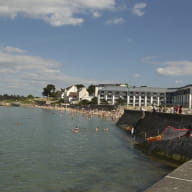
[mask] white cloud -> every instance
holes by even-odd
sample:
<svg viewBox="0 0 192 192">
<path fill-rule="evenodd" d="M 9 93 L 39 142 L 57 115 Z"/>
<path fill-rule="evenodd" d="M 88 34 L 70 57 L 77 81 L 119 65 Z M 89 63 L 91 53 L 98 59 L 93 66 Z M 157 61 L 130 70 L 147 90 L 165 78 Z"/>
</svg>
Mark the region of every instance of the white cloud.
<svg viewBox="0 0 192 192">
<path fill-rule="evenodd" d="M 99 11 L 105 10 L 108 9 L 113 9 L 115 6 L 116 0 L 103 0 L 98 2 L 98 0 L 5 0 L 0 0 L 0 16 L 7 17 L 13 19 L 19 15 L 24 15 L 34 19 L 39 19 L 43 20 L 53 26 L 72 25 L 78 25 L 84 22 L 84 19 L 81 17 L 79 15 L 87 11 L 91 12 L 92 16 L 93 15 Z"/>
<path fill-rule="evenodd" d="M 97 12 L 93 12 L 93 17 L 97 18 L 102 16 L 101 13 Z"/>
<path fill-rule="evenodd" d="M 0 52 L 11 53 L 25 53 L 26 51 L 19 48 L 12 47 L 8 46 L 4 47 L 0 47 Z"/>
<path fill-rule="evenodd" d="M 109 20 L 106 21 L 106 24 L 122 24 L 126 22 L 125 19 L 124 19 L 120 17 L 121 18 L 116 18 Z"/>
<path fill-rule="evenodd" d="M 16 94 L 35 94 L 40 96 L 40 92 L 41 92 L 43 87 L 50 83 L 54 84 L 60 88 L 64 88 L 66 86 L 73 84 L 81 83 L 86 85 L 91 84 L 97 83 L 96 81 L 84 79 L 83 78 L 68 76 L 64 74 L 61 70 L 62 63 L 57 61 L 36 56 L 31 56 L 22 53 L 26 52 L 23 50 L 16 54 L 10 53 L 9 51 L 5 52 L 6 48 L 1 47 L 0 52 L 0 87 L 1 91 L 4 90 L 4 93 L 11 92 L 15 91 Z M 11 46 L 11 50 L 19 50 L 21 49 L 12 47 Z"/>
<path fill-rule="evenodd" d="M 175 83 L 178 84 L 183 84 L 183 81 L 181 80 L 176 80 Z"/>
<path fill-rule="evenodd" d="M 192 75 L 192 61 L 169 61 L 167 62 L 162 62 L 163 67 L 161 67 L 157 68 L 157 72 L 162 75 L 171 76 L 188 76 Z"/>
<path fill-rule="evenodd" d="M 135 77 L 133 78 L 140 78 L 141 76 L 141 75 L 137 73 L 137 74 L 132 75 Z"/>
<path fill-rule="evenodd" d="M 191 76 L 192 74 L 192 61 L 185 60 L 181 61 L 162 61 L 162 58 L 158 56 L 147 56 L 143 58 L 142 61 L 148 64 L 152 64 L 156 66 L 156 72 L 161 75 L 168 76 Z"/>
<path fill-rule="evenodd" d="M 144 14 L 143 9 L 147 7 L 147 4 L 145 3 L 138 3 L 134 5 L 133 9 L 133 13 L 138 16 L 143 16 L 145 13 Z"/>
</svg>

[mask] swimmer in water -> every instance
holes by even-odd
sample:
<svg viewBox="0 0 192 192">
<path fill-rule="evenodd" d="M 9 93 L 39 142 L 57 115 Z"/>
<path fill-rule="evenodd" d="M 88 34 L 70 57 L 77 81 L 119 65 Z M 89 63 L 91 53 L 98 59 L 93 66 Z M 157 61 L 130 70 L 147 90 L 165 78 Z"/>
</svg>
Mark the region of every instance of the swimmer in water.
<svg viewBox="0 0 192 192">
<path fill-rule="evenodd" d="M 75 133 L 79 133 L 79 128 L 77 126 L 73 129 L 71 130 Z"/>
</svg>

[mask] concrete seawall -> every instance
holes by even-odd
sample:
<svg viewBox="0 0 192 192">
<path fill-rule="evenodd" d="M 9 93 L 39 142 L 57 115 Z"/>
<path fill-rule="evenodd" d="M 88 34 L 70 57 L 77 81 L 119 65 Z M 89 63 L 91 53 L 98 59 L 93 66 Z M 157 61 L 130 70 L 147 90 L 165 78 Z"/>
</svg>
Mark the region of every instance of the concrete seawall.
<svg viewBox="0 0 192 192">
<path fill-rule="evenodd" d="M 187 128 L 192 129 L 192 115 L 187 115 L 173 114 L 154 112 L 145 112 L 145 114 L 143 117 L 142 111 L 126 110 L 125 110 L 123 115 L 119 120 L 116 125 L 123 126 L 134 126 L 136 129 L 136 134 L 141 136 L 145 133 L 146 133 L 151 136 L 153 136 L 157 135 L 157 133 L 162 131 L 163 129 L 169 125 L 173 126 L 177 128 Z"/>
<path fill-rule="evenodd" d="M 192 160 L 187 162 L 182 165 L 166 176 L 161 180 L 146 190 L 144 191 L 147 192 L 191 192 L 192 190 Z"/>
<path fill-rule="evenodd" d="M 192 141 L 192 136 L 184 136 L 180 138 L 176 138 L 171 140 L 163 140 L 152 142 L 146 142 L 145 137 L 157 136 L 163 130 L 168 126 L 172 126 L 178 128 L 185 128 L 192 129 L 192 115 L 183 115 L 162 113 L 152 112 L 146 112 L 129 110 L 125 110 L 123 115 L 116 124 L 130 134 L 130 128 L 134 127 L 135 131 L 135 136 L 139 138 L 136 146 L 146 153 L 152 155 L 158 156 L 158 158 L 162 158 L 168 160 L 180 163 L 186 162 L 185 163 L 166 176 L 161 180 L 146 190 L 145 192 L 173 192 L 171 191 L 180 192 L 192 192 L 192 159 Z"/>
<path fill-rule="evenodd" d="M 192 137 L 183 137 L 170 140 L 164 140 L 153 142 L 145 142 L 145 137 L 157 136 L 162 130 L 168 126 L 172 126 L 178 128 L 185 128 L 192 129 L 192 115 L 185 115 L 173 114 L 153 112 L 145 112 L 145 114 L 141 111 L 125 110 L 123 115 L 117 123 L 118 126 L 125 130 L 129 132 L 130 128 L 133 127 L 135 128 L 135 135 L 139 138 L 139 142 L 137 146 L 146 153 L 154 155 L 172 160 L 177 161 L 181 163 L 191 159 L 192 157 Z"/>
</svg>

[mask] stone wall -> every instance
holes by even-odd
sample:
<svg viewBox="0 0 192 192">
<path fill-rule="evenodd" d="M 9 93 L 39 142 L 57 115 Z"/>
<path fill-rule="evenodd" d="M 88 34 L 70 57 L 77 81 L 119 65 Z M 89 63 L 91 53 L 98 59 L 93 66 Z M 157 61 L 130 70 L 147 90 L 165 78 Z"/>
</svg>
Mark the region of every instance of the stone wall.
<svg viewBox="0 0 192 192">
<path fill-rule="evenodd" d="M 144 137 L 149 137 L 158 135 L 162 130 L 168 126 L 173 126 L 177 128 L 185 128 L 192 129 L 192 116 L 190 115 L 170 114 L 166 113 L 152 112 L 144 112 L 145 114 L 141 111 L 125 110 L 123 115 L 117 123 L 118 126 L 125 130 L 129 132 L 130 128 L 134 127 L 138 143 L 137 146 L 141 149 L 147 153 L 161 156 L 183 162 L 184 161 L 192 158 L 192 137 L 184 137 L 178 138 L 171 140 L 164 141 L 146 142 Z"/>
</svg>

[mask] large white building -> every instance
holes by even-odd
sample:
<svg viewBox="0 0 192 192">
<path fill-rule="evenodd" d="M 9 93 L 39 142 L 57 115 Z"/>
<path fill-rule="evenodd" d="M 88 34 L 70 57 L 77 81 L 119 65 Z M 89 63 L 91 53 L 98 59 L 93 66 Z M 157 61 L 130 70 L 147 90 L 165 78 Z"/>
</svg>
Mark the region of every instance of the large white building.
<svg viewBox="0 0 192 192">
<path fill-rule="evenodd" d="M 187 85 L 183 87 L 177 88 L 177 91 L 176 89 L 173 93 L 172 91 L 171 98 L 172 96 L 172 101 L 174 105 L 179 104 L 183 106 L 185 106 L 191 108 L 192 108 L 192 84 L 188 85 Z"/>
<path fill-rule="evenodd" d="M 96 85 L 95 88 L 95 92 L 94 96 L 98 97 L 99 90 L 101 90 L 106 87 L 128 87 L 128 84 L 98 84 L 100 85 Z"/>
<path fill-rule="evenodd" d="M 192 85 L 188 85 L 183 87 L 177 88 L 157 88 L 144 86 L 140 87 L 130 87 L 114 86 L 110 86 L 102 87 L 104 88 L 98 90 L 98 104 L 102 104 L 107 102 L 109 104 L 113 105 L 117 103 L 120 99 L 122 101 L 124 105 L 131 106 L 147 106 L 156 105 L 158 106 L 163 105 L 167 105 L 171 106 L 176 105 L 181 105 L 184 107 L 191 108 L 192 106 Z"/>
</svg>

